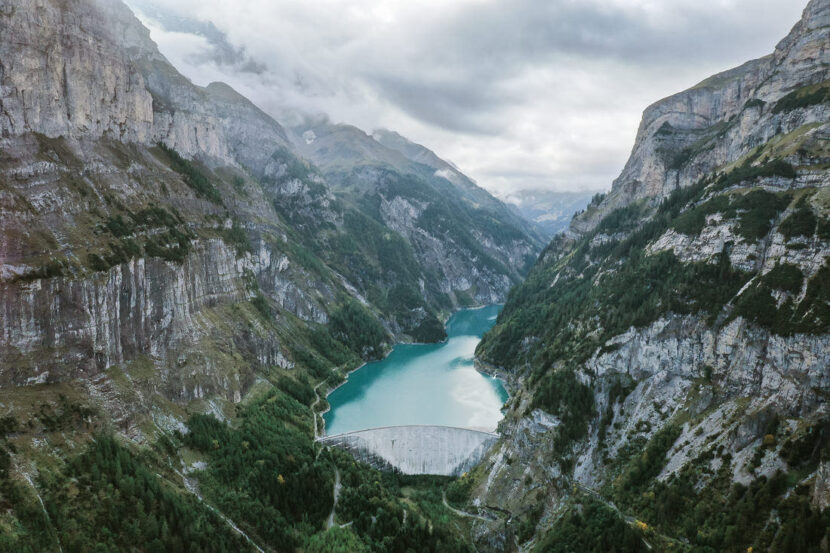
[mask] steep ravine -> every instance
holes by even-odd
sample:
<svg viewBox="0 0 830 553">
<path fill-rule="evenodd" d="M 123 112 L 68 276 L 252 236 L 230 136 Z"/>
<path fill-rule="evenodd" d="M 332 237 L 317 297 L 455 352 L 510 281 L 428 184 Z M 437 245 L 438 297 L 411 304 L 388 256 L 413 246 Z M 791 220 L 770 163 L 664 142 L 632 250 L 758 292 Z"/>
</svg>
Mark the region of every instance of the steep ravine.
<svg viewBox="0 0 830 553">
<path fill-rule="evenodd" d="M 614 546 L 636 552 L 645 538 L 656 551 L 826 551 L 830 425 L 827 401 L 830 391 L 830 190 L 828 129 L 827 57 L 830 50 L 830 1 L 812 0 L 800 21 L 772 55 L 709 79 L 690 90 L 654 104 L 645 111 L 631 159 L 607 196 L 596 199 L 584 214 L 576 216 L 568 233 L 549 244 L 526 281 L 513 291 L 495 327 L 478 348 L 480 369 L 504 376 L 514 386 L 498 444 L 474 474 L 469 505 L 508 510 L 508 524 L 477 522 L 474 530 L 480 551 L 505 550 L 565 551 Z"/>
<path fill-rule="evenodd" d="M 387 205 L 405 205 L 406 200 L 386 192 L 377 213 L 367 212 L 341 197 L 316 167 L 299 158 L 282 126 L 225 84 L 195 87 L 162 57 L 137 19 L 119 2 L 75 1 L 61 3 L 42 0 L 29 13 L 11 4 L 2 11 L 3 23 L 19 39 L 2 42 L 3 163 L 0 167 L 3 221 L 0 242 L 3 357 L 0 361 L 0 384 L 9 385 L 90 378 L 109 367 L 147 356 L 163 373 L 165 396 L 185 400 L 216 392 L 239 399 L 260 366 L 290 367 L 295 361 L 282 343 L 284 335 L 307 323 L 325 324 L 342 303 L 357 303 L 395 339 L 437 339 L 438 319 L 459 306 L 502 300 L 511 284 L 522 277 L 514 268 L 532 258 L 538 242 L 498 213 L 487 215 L 511 232 L 509 242 L 483 231 L 459 227 L 466 241 L 436 228 L 451 211 L 434 201 L 442 211 L 430 223 L 414 222 Z M 430 186 L 406 166 L 389 178 L 419 183 L 427 194 Z M 55 56 L 41 56 L 53 32 L 64 38 Z M 223 357 L 238 347 L 244 359 L 230 363 Z M 275 319 L 262 326 L 252 305 Z M 483 254 L 493 263 L 485 268 L 474 261 Z M 229 345 L 224 353 L 209 345 L 219 340 Z M 498 212 L 502 204 L 479 189 Z M 486 249 L 469 251 L 475 241 Z M 248 307 L 228 316 L 240 303 Z"/>
<path fill-rule="evenodd" d="M 542 245 L 531 226 L 458 172 L 450 180 L 399 153 L 400 166 L 382 167 L 381 158 L 392 150 L 360 131 L 377 154 L 373 159 L 350 160 L 345 172 L 367 186 L 356 192 L 343 188 L 343 179 L 300 152 L 282 125 L 222 82 L 199 88 L 184 77 L 159 53 L 148 32 L 122 2 L 106 0 L 35 0 L 27 3 L 0 1 L 0 287 L 0 550 L 39 551 L 53 546 L 43 528 L 51 520 L 65 550 L 88 550 L 91 543 L 111 550 L 133 548 L 140 534 L 154 550 L 191 550 L 250 550 L 244 534 L 265 550 L 293 550 L 324 529 L 335 474 L 344 474 L 338 513 L 365 509 L 358 501 L 382 501 L 389 509 L 379 519 L 392 539 L 433 549 L 444 543 L 466 551 L 466 542 L 453 528 L 406 502 L 395 486 L 367 486 L 377 475 L 315 445 L 311 408 L 315 386 L 335 386 L 348 370 L 384 355 L 392 343 L 443 339 L 442 320 L 457 308 L 504 300 L 510 287 L 521 279 Z M 210 509 L 177 486 L 179 466 L 198 482 Z M 239 475 L 218 469 L 242 452 L 251 470 Z M 45 505 L 46 515 L 20 472 L 24 465 Z M 193 442 L 200 432 L 223 435 Z M 360 528 L 361 539 L 377 529 L 371 525 Z"/>
</svg>

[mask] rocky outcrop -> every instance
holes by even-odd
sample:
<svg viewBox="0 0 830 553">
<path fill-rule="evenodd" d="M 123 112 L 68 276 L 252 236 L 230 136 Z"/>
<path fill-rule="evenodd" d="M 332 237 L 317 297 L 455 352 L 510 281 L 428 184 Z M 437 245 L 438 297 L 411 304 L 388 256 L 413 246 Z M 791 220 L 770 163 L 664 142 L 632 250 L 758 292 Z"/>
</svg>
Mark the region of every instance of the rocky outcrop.
<svg viewBox="0 0 830 553">
<path fill-rule="evenodd" d="M 803 18 L 777 47 L 773 54 L 709 78 L 692 88 L 651 105 L 644 112 L 631 156 L 603 202 L 573 220 L 571 230 L 580 234 L 592 229 L 607 213 L 641 199 L 660 199 L 668 196 L 674 189 L 690 186 L 702 175 L 737 161 L 777 134 L 785 134 L 812 123 L 825 124 L 830 116 L 827 105 L 821 103 L 790 111 L 777 111 L 774 106 L 779 99 L 798 89 L 830 80 L 830 52 L 827 29 L 830 6 L 826 0 L 812 0 L 804 11 Z M 801 161 L 794 151 L 794 161 Z"/>
<path fill-rule="evenodd" d="M 498 324 L 479 347 L 482 369 L 507 374 L 514 387 L 498 445 L 477 470 L 473 504 L 509 510 L 509 520 L 535 525 L 538 532 L 521 546 L 528 549 L 583 497 L 597 499 L 632 522 L 641 515 L 645 523 L 695 546 L 705 541 L 689 530 L 661 523 L 655 512 L 671 502 L 660 491 L 683 489 L 694 501 L 724 500 L 734 483 L 737 491 L 788 476 L 786 487 L 760 516 L 769 517 L 765 546 L 772 550 L 786 501 L 797 496 L 821 510 L 828 504 L 826 452 L 830 379 L 830 323 L 826 277 L 830 255 L 828 197 L 828 57 L 830 53 L 830 1 L 812 0 L 800 21 L 772 55 L 708 79 L 694 88 L 654 104 L 645 111 L 631 158 L 610 193 L 573 220 L 570 233 L 553 240 L 527 279 L 509 299 Z M 482 550 L 498 551 L 511 534 L 500 525 L 478 520 L 474 533 Z M 617 299 L 638 316 L 630 319 L 614 305 Z M 542 507 L 530 517 L 525 506 L 534 503 Z"/>
<path fill-rule="evenodd" d="M 705 449 L 723 447 L 732 454 L 732 469 L 735 480 L 747 483 L 761 474 L 769 475 L 780 469 L 787 470 L 786 464 L 772 453 L 763 469 L 749 473 L 748 462 L 760 444 L 773 412 L 791 421 L 820 419 L 828 415 L 824 391 L 830 389 L 830 337 L 798 335 L 785 339 L 737 320 L 716 331 L 697 317 L 673 316 L 614 338 L 615 351 L 595 354 L 584 366 L 584 378 L 592 380 L 597 412 L 611 411 L 613 417 L 604 421 L 595 420 L 590 435 L 575 450 L 572 479 L 593 490 L 610 483 L 607 462 L 635 437 L 650 438 L 678 413 L 691 413 L 691 420 L 685 424 L 660 478 L 664 479 L 697 458 Z M 566 453 L 552 448 L 561 421 L 538 408 L 524 416 L 509 416 L 499 429 L 503 437 L 496 452 L 485 464 L 487 475 L 475 499 L 479 504 L 500 505 L 517 513 L 541 487 L 549 492 L 558 488 L 558 492 L 546 497 L 551 510 L 568 491 L 569 484 L 558 460 Z M 609 388 L 621 378 L 634 386 L 620 403 L 609 403 Z M 511 413 L 518 414 L 528 409 L 527 397 L 520 393 L 511 406 Z"/>
</svg>

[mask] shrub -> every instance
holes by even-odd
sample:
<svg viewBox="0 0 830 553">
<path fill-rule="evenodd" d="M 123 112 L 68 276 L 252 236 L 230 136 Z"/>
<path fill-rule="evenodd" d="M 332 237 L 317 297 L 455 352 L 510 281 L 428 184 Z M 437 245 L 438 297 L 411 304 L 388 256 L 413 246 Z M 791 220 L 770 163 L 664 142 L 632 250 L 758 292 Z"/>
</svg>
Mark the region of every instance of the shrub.
<svg viewBox="0 0 830 553">
<path fill-rule="evenodd" d="M 747 240 L 754 241 L 764 237 L 768 234 L 777 215 L 789 205 L 790 198 L 788 194 L 779 195 L 762 190 L 753 190 L 748 193 L 735 199 L 732 205 L 733 209 L 741 211 L 737 232 Z"/>
<path fill-rule="evenodd" d="M 158 147 L 167 155 L 171 168 L 182 176 L 186 184 L 195 192 L 198 197 L 204 198 L 212 202 L 224 206 L 221 196 L 208 177 L 190 161 L 185 159 L 176 151 L 162 143 L 158 143 Z"/>
<path fill-rule="evenodd" d="M 107 231 L 111 233 L 113 236 L 120 237 L 127 236 L 133 233 L 134 231 L 133 225 L 119 214 L 114 217 L 109 217 L 106 221 L 104 225 Z"/>
<path fill-rule="evenodd" d="M 669 450 L 682 432 L 682 428 L 674 424 L 670 424 L 657 431 L 649 441 L 644 451 L 633 459 L 616 485 L 618 494 L 636 494 L 650 483 L 662 470 L 666 463 L 666 456 Z"/>
<path fill-rule="evenodd" d="M 781 160 L 775 160 L 762 165 L 757 166 L 751 165 L 748 159 L 748 162 L 719 177 L 716 184 L 721 188 L 726 188 L 742 182 L 764 177 L 772 177 L 779 176 L 785 178 L 793 179 L 797 176 L 794 167 L 788 162 Z"/>
<path fill-rule="evenodd" d="M 779 290 L 795 294 L 801 291 L 804 279 L 804 275 L 800 268 L 794 265 L 787 263 L 779 263 L 768 273 L 763 278 L 764 283 L 768 285 L 773 289 Z"/>
<path fill-rule="evenodd" d="M 830 102 L 830 83 L 826 82 L 816 86 L 814 85 L 800 88 L 790 93 L 778 100 L 773 108 L 773 113 L 777 114 L 824 103 Z"/>
<path fill-rule="evenodd" d="M 587 434 L 588 424 L 593 416 L 595 403 L 593 393 L 590 387 L 579 380 L 573 370 L 569 369 L 548 371 L 540 380 L 534 393 L 533 408 L 541 408 L 561 419 L 556 440 L 556 448 L 562 450 L 573 442 L 582 438 Z"/>
<path fill-rule="evenodd" d="M 95 253 L 91 253 L 87 255 L 87 261 L 89 266 L 93 271 L 100 272 L 109 270 L 110 266 L 101 256 Z"/>
<path fill-rule="evenodd" d="M 830 453 L 830 422 L 811 424 L 793 436 L 787 439 L 781 451 L 782 455 L 790 467 L 796 468 L 808 464 L 816 464 L 821 458 L 823 453 Z"/>
<path fill-rule="evenodd" d="M 257 293 L 250 301 L 259 314 L 263 319 L 267 321 L 271 320 L 271 314 L 272 316 L 271 308 L 265 297 L 261 293 Z"/>
<path fill-rule="evenodd" d="M 778 316 L 778 311 L 775 299 L 772 296 L 768 287 L 759 283 L 751 286 L 738 297 L 735 303 L 735 314 L 762 326 L 771 327 L 776 324 Z"/>
<path fill-rule="evenodd" d="M 163 208 L 156 206 L 151 206 L 141 210 L 135 214 L 131 216 L 136 225 L 145 228 L 166 227 L 172 229 L 182 222 L 180 218 Z"/>
<path fill-rule="evenodd" d="M 452 503 L 458 505 L 462 505 L 468 501 L 475 480 L 466 473 L 464 475 L 450 483 L 446 491 L 447 500 Z"/>
<path fill-rule="evenodd" d="M 791 214 L 779 225 L 778 230 L 787 240 L 797 236 L 812 237 L 815 232 L 817 224 L 817 220 L 812 210 L 808 207 L 801 206 Z"/>
<path fill-rule="evenodd" d="M 253 248 L 245 230 L 239 225 L 238 221 L 234 221 L 232 227 L 229 229 L 223 229 L 222 236 L 226 243 L 233 246 L 238 257 L 240 257 L 247 253 L 253 253 Z"/>
<path fill-rule="evenodd" d="M 14 280 L 22 282 L 29 282 L 42 279 L 64 276 L 64 264 L 56 259 L 51 259 L 50 261 L 40 266 L 17 277 Z"/>
<path fill-rule="evenodd" d="M 593 498 L 585 497 L 569 507 L 563 516 L 556 521 L 533 551 L 541 553 L 601 553 L 616 552 L 635 553 L 648 551 L 641 532 L 627 523 L 610 507 Z"/>
<path fill-rule="evenodd" d="M 152 237 L 148 237 L 145 243 L 145 252 L 148 257 L 157 257 L 171 262 L 182 263 L 189 252 L 191 247 L 189 237 L 176 229 Z"/>
<path fill-rule="evenodd" d="M 387 333 L 376 319 L 362 306 L 356 302 L 350 301 L 336 310 L 330 315 L 329 327 L 333 336 L 342 342 L 359 355 L 363 357 L 376 358 L 382 354 L 383 344 L 388 338 Z"/>
<path fill-rule="evenodd" d="M 697 236 L 705 227 L 707 216 L 728 210 L 730 203 L 730 198 L 725 195 L 720 195 L 713 198 L 699 206 L 690 209 L 679 215 L 674 221 L 672 226 L 677 232 L 691 236 Z"/>
<path fill-rule="evenodd" d="M 307 553 L 368 553 L 370 550 L 354 533 L 350 528 L 342 528 L 336 525 L 326 531 L 315 535 L 310 538 L 304 551 Z"/>
<path fill-rule="evenodd" d="M 315 399 L 315 394 L 313 389 L 305 377 L 299 380 L 295 380 L 286 376 L 280 376 L 277 383 L 277 387 L 291 396 L 302 404 L 310 406 Z"/>
</svg>

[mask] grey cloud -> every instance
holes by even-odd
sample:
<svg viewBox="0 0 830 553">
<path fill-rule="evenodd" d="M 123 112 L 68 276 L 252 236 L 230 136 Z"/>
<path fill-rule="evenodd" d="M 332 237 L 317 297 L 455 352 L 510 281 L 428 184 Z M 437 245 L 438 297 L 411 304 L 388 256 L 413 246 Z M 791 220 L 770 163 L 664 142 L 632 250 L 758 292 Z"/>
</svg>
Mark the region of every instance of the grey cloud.
<svg viewBox="0 0 830 553">
<path fill-rule="evenodd" d="M 806 0 L 721 0 L 712 3 L 695 0 L 469 0 L 406 0 L 330 2 L 282 0 L 184 0 L 168 5 L 165 17 L 151 10 L 161 0 L 127 0 L 167 27 L 205 37 L 209 50 L 173 51 L 190 47 L 185 41 L 159 41 L 163 52 L 182 62 L 181 71 L 201 84 L 213 79 L 227 81 L 275 116 L 289 123 L 301 114 L 329 114 L 333 120 L 366 128 L 389 127 L 457 162 L 462 170 L 490 189 L 538 187 L 603 189 L 609 186 L 630 151 L 640 113 L 651 102 L 692 85 L 714 73 L 768 53 L 797 20 Z"/>
<path fill-rule="evenodd" d="M 388 74 L 369 76 L 370 80 L 385 91 L 408 112 L 433 123 L 472 121 L 472 126 L 450 126 L 446 128 L 471 131 L 478 127 L 478 115 L 458 113 L 498 107 L 518 100 L 478 90 L 481 86 L 489 88 L 526 70 L 546 64 L 553 66 L 564 61 L 578 62 L 613 61 L 621 67 L 650 68 L 655 71 L 680 64 L 709 64 L 723 58 L 722 70 L 768 51 L 781 36 L 766 31 L 768 27 L 781 28 L 772 18 L 747 18 L 745 10 L 735 9 L 725 11 L 693 9 L 681 4 L 665 18 L 648 21 L 639 10 L 568 0 L 514 0 L 510 2 L 491 2 L 456 16 L 422 36 L 420 47 L 406 59 L 407 66 L 427 80 L 420 85 L 413 83 L 413 75 L 402 75 L 396 80 Z M 439 69 L 454 76 L 452 82 L 430 83 L 429 71 Z M 781 2 L 764 0 L 751 3 L 757 15 Z M 700 80 L 709 75 L 701 73 Z M 433 111 L 423 106 L 434 106 Z"/>
<path fill-rule="evenodd" d="M 592 58 L 615 59 L 626 64 L 637 63 L 672 64 L 707 60 L 714 56 L 727 55 L 741 61 L 757 52 L 759 47 L 770 50 L 777 38 L 783 38 L 780 13 L 790 13 L 789 23 L 794 24 L 800 11 L 797 5 L 776 0 L 733 1 L 714 6 L 707 2 L 664 2 L 664 14 L 652 16 L 640 5 L 627 8 L 611 2 L 560 0 L 514 0 L 510 2 L 489 2 L 469 14 L 458 14 L 433 36 L 445 38 L 439 45 L 456 54 L 456 61 L 463 63 L 470 61 L 502 64 L 508 62 L 523 64 L 550 61 L 558 55 L 565 55 Z"/>
<path fill-rule="evenodd" d="M 419 120 L 446 130 L 482 134 L 497 134 L 504 130 L 493 115 L 493 111 L 505 105 L 521 101 L 521 98 L 499 94 L 492 88 L 484 86 L 470 78 L 462 78 L 451 81 L 438 82 L 427 78 L 418 79 L 413 76 L 392 76 L 377 74 L 368 77 L 369 81 L 382 92 L 384 97 L 398 106 L 409 115 Z"/>
<path fill-rule="evenodd" d="M 214 63 L 232 68 L 235 72 L 262 74 L 268 69 L 264 63 L 259 62 L 248 56 L 244 47 L 232 45 L 228 40 L 226 34 L 219 30 L 212 21 L 202 21 L 185 17 L 172 11 L 168 7 L 149 0 L 131 0 L 132 7 L 138 10 L 144 15 L 158 22 L 168 31 L 190 34 L 203 37 L 210 46 L 209 50 L 191 54 L 188 59 L 193 65 L 201 65 L 207 63 Z"/>
</svg>

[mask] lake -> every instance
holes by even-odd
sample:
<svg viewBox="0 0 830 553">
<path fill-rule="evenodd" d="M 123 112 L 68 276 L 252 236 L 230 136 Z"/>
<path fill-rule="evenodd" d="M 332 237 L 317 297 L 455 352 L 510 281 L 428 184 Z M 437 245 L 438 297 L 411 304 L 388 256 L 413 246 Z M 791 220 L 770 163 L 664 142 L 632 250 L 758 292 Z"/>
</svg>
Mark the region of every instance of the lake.
<svg viewBox="0 0 830 553">
<path fill-rule="evenodd" d="M 327 397 L 332 408 L 324 415 L 326 435 L 330 435 L 376 427 L 403 425 L 438 425 L 464 427 L 493 431 L 502 417 L 501 409 L 508 396 L 500 380 L 480 373 L 474 369 L 474 351 L 484 333 L 494 325 L 501 306 L 493 305 L 484 308 L 458 311 L 447 322 L 448 341 L 438 344 L 400 344 L 382 361 L 369 363 L 349 375 L 348 380 Z"/>
</svg>

